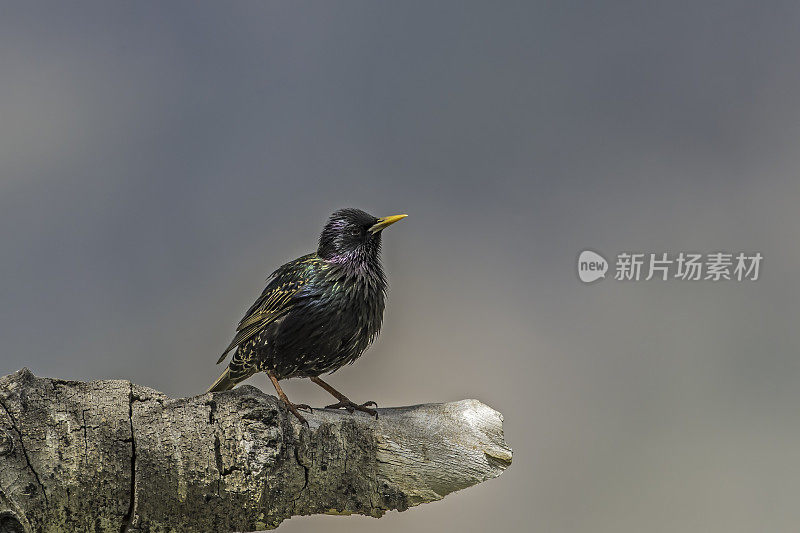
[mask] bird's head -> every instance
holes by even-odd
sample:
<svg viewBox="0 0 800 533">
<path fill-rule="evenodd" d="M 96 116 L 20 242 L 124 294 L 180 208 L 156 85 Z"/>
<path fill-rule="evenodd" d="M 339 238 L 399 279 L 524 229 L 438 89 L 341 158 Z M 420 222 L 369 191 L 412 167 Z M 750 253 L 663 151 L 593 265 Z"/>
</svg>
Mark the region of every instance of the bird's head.
<svg viewBox="0 0 800 533">
<path fill-rule="evenodd" d="M 361 210 L 353 208 L 345 208 L 333 213 L 326 224 L 320 236 L 318 254 L 322 259 L 339 262 L 363 261 L 377 258 L 380 250 L 381 234 L 383 229 L 407 216 L 403 214 L 377 218 Z"/>
</svg>

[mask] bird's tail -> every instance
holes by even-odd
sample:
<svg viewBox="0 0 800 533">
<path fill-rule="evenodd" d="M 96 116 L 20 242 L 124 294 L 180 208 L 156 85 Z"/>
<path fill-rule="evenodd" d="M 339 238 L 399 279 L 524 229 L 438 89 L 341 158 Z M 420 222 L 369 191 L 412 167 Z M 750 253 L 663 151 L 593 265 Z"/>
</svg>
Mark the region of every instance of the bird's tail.
<svg viewBox="0 0 800 533">
<path fill-rule="evenodd" d="M 207 392 L 213 392 L 224 391 L 232 389 L 238 382 L 238 380 L 235 380 L 231 377 L 230 368 L 226 368 L 225 370 L 214 383 L 210 387 Z"/>
</svg>

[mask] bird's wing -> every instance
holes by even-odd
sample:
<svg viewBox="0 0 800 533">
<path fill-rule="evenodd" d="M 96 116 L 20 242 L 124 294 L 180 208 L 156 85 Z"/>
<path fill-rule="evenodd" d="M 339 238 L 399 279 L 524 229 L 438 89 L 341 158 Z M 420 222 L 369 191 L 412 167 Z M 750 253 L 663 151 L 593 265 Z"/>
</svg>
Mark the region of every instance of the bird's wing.
<svg viewBox="0 0 800 533">
<path fill-rule="evenodd" d="M 291 309 L 293 300 L 308 282 L 313 274 L 313 269 L 321 262 L 315 254 L 309 254 L 282 266 L 270 275 L 271 280 L 260 296 L 248 310 L 237 326 L 237 332 L 234 338 L 219 358 L 218 364 L 223 361 L 229 351 L 252 337 Z"/>
</svg>

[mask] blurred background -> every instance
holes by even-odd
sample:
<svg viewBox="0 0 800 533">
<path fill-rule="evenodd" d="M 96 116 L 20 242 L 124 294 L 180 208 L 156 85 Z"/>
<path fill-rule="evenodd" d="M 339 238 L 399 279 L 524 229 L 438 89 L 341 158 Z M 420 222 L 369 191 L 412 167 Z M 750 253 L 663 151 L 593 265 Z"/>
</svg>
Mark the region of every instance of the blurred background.
<svg viewBox="0 0 800 533">
<path fill-rule="evenodd" d="M 356 205 L 376 215 L 408 212 L 409 218 L 385 232 L 383 260 L 391 285 L 383 333 L 364 357 L 329 380 L 355 400 L 374 399 L 384 406 L 478 398 L 502 412 L 515 462 L 503 476 L 428 505 L 376 519 L 361 517 L 296 517 L 282 524 L 280 531 L 431 532 L 501 531 L 582 532 L 794 532 L 800 522 L 800 329 L 798 323 L 800 156 L 800 6 L 795 2 L 612 2 L 391 3 L 370 1 L 265 3 L 3 3 L 0 32 L 0 375 L 28 366 L 37 375 L 86 380 L 122 377 L 178 397 L 202 393 L 222 369 L 213 364 L 268 274 L 283 262 L 315 249 L 320 228 L 333 209 Z M 764 258 L 758 282 L 604 281 L 585 286 L 576 278 L 576 256 L 587 247 L 613 259 L 618 252 L 761 252 Z M 289 397 L 318 406 L 330 398 L 314 384 L 294 380 L 286 384 Z M 249 380 L 272 394 L 265 378 Z"/>
</svg>

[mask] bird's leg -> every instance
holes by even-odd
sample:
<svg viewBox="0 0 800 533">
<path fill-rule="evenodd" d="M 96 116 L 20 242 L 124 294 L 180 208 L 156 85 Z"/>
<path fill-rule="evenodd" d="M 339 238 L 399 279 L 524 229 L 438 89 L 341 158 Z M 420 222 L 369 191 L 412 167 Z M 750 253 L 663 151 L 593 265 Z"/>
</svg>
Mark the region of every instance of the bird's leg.
<svg viewBox="0 0 800 533">
<path fill-rule="evenodd" d="M 362 404 L 356 404 L 344 395 L 335 389 L 330 385 L 318 377 L 310 377 L 311 381 L 317 384 L 337 399 L 339 402 L 335 404 L 327 406 L 325 407 L 334 409 L 343 408 L 350 412 L 357 410 L 361 411 L 373 416 L 377 419 L 378 415 L 377 410 L 367 407 L 370 405 L 377 407 L 377 403 L 373 401 L 369 401 Z"/>
<path fill-rule="evenodd" d="M 308 425 L 308 423 L 304 417 L 299 413 L 298 409 L 307 409 L 312 412 L 311 407 L 305 404 L 293 404 L 288 398 L 280 386 L 278 380 L 273 371 L 267 370 L 266 372 L 275 389 L 279 397 L 284 403 L 292 414 L 303 424 Z"/>
</svg>

